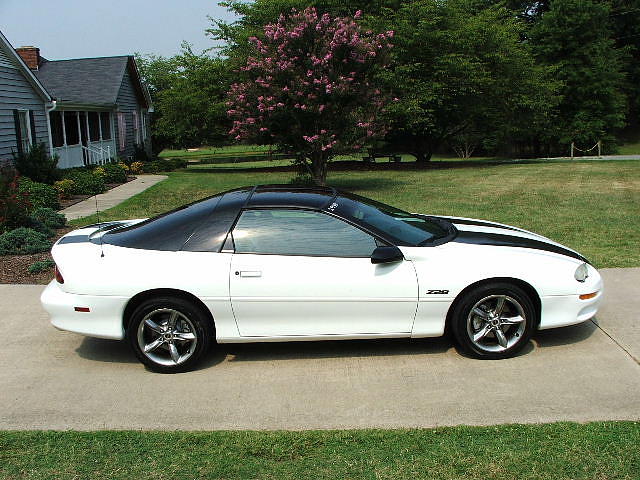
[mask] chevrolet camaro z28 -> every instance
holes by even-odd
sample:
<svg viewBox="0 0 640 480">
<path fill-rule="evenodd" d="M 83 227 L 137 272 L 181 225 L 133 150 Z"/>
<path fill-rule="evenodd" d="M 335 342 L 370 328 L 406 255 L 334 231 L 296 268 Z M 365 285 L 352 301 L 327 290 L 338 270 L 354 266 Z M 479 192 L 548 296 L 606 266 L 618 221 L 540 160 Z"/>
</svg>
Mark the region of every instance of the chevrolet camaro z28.
<svg viewBox="0 0 640 480">
<path fill-rule="evenodd" d="M 512 356 L 524 346 L 536 330 L 575 324 L 593 318 L 601 301 L 603 285 L 598 271 L 580 254 L 549 239 L 523 229 L 487 221 L 408 213 L 399 209 L 332 188 L 263 185 L 224 192 L 151 219 L 101 223 L 70 232 L 53 245 L 52 254 L 56 264 L 56 276 L 40 297 L 56 328 L 95 337 L 127 340 L 140 361 L 155 371 L 170 372 L 192 369 L 214 343 L 425 337 L 441 336 L 448 328 L 464 351 L 479 358 L 497 359 Z"/>
</svg>

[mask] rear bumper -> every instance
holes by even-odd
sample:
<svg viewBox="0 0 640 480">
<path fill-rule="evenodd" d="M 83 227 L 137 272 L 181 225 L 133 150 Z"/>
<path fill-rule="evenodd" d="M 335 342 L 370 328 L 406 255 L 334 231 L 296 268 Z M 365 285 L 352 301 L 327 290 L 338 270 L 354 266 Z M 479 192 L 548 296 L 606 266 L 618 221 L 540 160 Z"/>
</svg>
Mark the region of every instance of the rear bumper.
<svg viewBox="0 0 640 480">
<path fill-rule="evenodd" d="M 54 279 L 49 284 L 41 295 L 41 302 L 44 308 L 50 314 L 52 324 L 55 328 L 94 337 L 119 340 L 124 338 L 123 319 L 124 310 L 128 301 L 128 297 L 79 295 L 64 292 Z M 78 312 L 73 309 L 77 307 L 88 307 L 90 312 Z"/>
</svg>

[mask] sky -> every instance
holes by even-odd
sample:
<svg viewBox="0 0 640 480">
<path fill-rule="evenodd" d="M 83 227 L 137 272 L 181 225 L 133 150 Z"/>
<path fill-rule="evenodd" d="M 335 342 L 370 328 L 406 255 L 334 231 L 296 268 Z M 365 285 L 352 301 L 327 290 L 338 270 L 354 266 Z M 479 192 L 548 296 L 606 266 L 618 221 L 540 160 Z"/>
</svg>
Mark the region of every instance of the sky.
<svg viewBox="0 0 640 480">
<path fill-rule="evenodd" d="M 25 45 L 32 45 L 38 47 L 42 56 L 52 60 L 74 58 L 121 55 L 137 53 L 170 56 L 179 52 L 181 41 L 186 40 L 194 45 L 194 51 L 199 52 L 215 44 L 203 31 L 211 25 L 206 15 L 227 20 L 235 18 L 224 7 L 220 7 L 215 0 L 0 0 L 0 29 L 14 48 Z"/>
</svg>

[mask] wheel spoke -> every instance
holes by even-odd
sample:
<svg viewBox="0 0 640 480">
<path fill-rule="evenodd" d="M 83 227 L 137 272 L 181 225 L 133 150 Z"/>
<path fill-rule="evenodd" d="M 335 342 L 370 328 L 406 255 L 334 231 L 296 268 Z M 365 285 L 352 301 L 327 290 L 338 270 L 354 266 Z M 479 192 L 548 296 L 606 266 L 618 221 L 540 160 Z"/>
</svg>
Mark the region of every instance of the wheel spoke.
<svg viewBox="0 0 640 480">
<path fill-rule="evenodd" d="M 491 328 L 489 324 L 487 324 L 480 330 L 474 334 L 473 339 L 474 342 L 477 342 L 482 339 L 490 332 Z"/>
<path fill-rule="evenodd" d="M 168 320 L 168 325 L 171 330 L 173 330 L 175 327 L 178 316 L 179 315 L 177 311 L 172 311 Z"/>
<path fill-rule="evenodd" d="M 191 341 L 195 340 L 196 337 L 194 333 L 188 332 L 178 332 L 174 334 L 174 338 L 178 340 L 185 341 Z"/>
<path fill-rule="evenodd" d="M 508 343 L 507 339 L 503 331 L 500 327 L 497 327 L 494 331 L 497 339 L 500 346 L 507 349 Z"/>
<path fill-rule="evenodd" d="M 501 317 L 500 321 L 501 320 L 502 324 L 509 325 L 513 325 L 521 323 L 525 321 L 525 318 L 519 315 L 517 315 L 513 317 Z"/>
<path fill-rule="evenodd" d="M 176 346 L 172 343 L 170 343 L 169 346 L 171 357 L 174 363 L 178 363 L 180 356 Z"/>
<path fill-rule="evenodd" d="M 163 344 L 163 339 L 161 338 L 157 338 L 157 339 L 150 343 L 145 345 L 144 348 L 144 352 L 147 353 L 151 352 L 158 348 L 159 346 Z"/>
<path fill-rule="evenodd" d="M 145 320 L 145 325 L 155 332 L 159 334 L 163 333 L 162 327 L 161 327 L 152 320 L 149 318 Z"/>
<path fill-rule="evenodd" d="M 496 305 L 494 312 L 495 315 L 499 317 L 504 309 L 505 302 L 506 298 L 503 296 L 501 296 L 497 298 Z"/>
<path fill-rule="evenodd" d="M 488 317 L 488 313 L 480 308 L 478 307 L 477 307 L 473 309 L 473 313 L 483 319 L 487 319 Z"/>
</svg>

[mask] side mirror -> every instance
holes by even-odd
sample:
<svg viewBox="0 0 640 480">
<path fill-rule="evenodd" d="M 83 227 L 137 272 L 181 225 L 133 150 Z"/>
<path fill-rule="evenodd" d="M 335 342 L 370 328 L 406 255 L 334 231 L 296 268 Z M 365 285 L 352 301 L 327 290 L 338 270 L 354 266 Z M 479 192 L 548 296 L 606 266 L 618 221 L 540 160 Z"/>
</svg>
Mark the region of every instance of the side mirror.
<svg viewBox="0 0 640 480">
<path fill-rule="evenodd" d="M 403 254 L 399 248 L 395 246 L 382 246 L 376 248 L 371 255 L 371 264 L 378 264 L 391 263 L 404 260 Z"/>
</svg>

